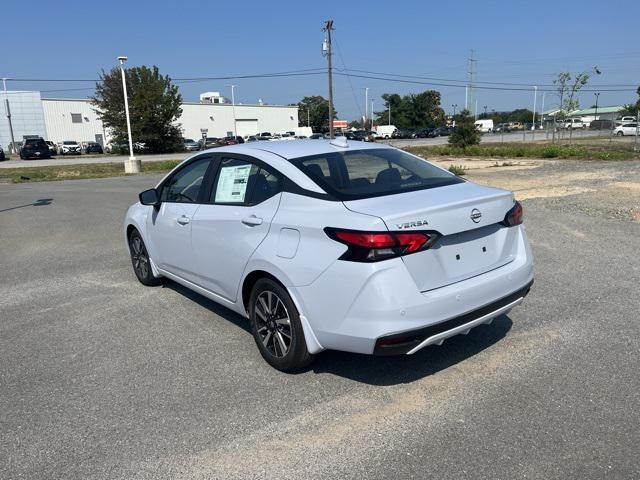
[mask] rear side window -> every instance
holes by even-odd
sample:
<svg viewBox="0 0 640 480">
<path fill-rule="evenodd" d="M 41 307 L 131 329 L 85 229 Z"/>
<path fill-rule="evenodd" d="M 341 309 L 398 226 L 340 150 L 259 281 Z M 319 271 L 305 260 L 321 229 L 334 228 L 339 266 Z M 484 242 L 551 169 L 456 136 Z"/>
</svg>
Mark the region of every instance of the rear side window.
<svg viewBox="0 0 640 480">
<path fill-rule="evenodd" d="M 247 160 L 234 158 L 222 158 L 214 187 L 211 194 L 210 202 L 217 204 L 256 205 L 281 192 L 281 182 L 279 176 Z"/>
<path fill-rule="evenodd" d="M 361 150 L 338 152 L 293 159 L 291 163 L 295 165 L 327 192 L 342 200 L 349 200 L 395 194 L 403 192 L 444 186 L 464 182 L 460 178 L 425 161 L 399 150 L 391 149 L 369 149 Z"/>
</svg>

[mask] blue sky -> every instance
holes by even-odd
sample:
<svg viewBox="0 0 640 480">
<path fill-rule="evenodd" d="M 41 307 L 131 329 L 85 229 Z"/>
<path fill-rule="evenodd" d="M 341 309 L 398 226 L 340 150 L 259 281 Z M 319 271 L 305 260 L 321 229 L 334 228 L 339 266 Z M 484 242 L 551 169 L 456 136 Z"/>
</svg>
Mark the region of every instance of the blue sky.
<svg viewBox="0 0 640 480">
<path fill-rule="evenodd" d="M 548 85 L 559 71 L 579 72 L 597 65 L 603 73 L 592 79 L 593 89 L 602 84 L 640 85 L 640 44 L 634 40 L 640 13 L 640 2 L 612 0 L 509 2 L 486 1 L 326 2 L 190 2 L 108 1 L 3 1 L 3 40 L 0 46 L 0 76 L 15 78 L 68 79 L 92 79 L 101 70 L 113 67 L 119 54 L 129 55 L 129 65 L 158 65 L 162 72 L 174 78 L 203 77 L 290 71 L 325 67 L 327 61 L 320 55 L 322 21 L 332 17 L 335 25 L 335 67 L 458 80 L 466 79 L 468 50 L 476 49 L 478 81 Z M 230 83 L 236 84 L 236 102 L 294 103 L 306 95 L 328 95 L 325 75 L 179 83 L 185 101 L 195 101 L 201 91 L 218 90 L 230 97 Z M 364 87 L 369 87 L 375 110 L 382 109 L 381 94 L 390 92 L 405 94 L 433 88 L 441 91 L 445 110 L 450 111 L 454 102 L 460 108 L 465 102 L 465 88 L 422 85 L 337 76 L 334 82 L 335 102 L 340 118 L 354 119 L 364 110 Z M 478 106 L 498 110 L 533 106 L 533 91 L 477 90 Z M 91 83 L 45 82 L 40 83 L 8 82 L 11 89 L 61 90 L 92 87 Z M 631 86 L 627 92 L 606 92 L 602 86 L 599 105 L 628 103 L 638 98 Z M 45 92 L 42 96 L 83 98 L 91 93 L 91 89 L 62 92 Z M 580 97 L 583 108 L 594 103 L 594 92 L 585 92 Z M 551 94 L 546 94 L 546 106 L 557 101 Z"/>
</svg>

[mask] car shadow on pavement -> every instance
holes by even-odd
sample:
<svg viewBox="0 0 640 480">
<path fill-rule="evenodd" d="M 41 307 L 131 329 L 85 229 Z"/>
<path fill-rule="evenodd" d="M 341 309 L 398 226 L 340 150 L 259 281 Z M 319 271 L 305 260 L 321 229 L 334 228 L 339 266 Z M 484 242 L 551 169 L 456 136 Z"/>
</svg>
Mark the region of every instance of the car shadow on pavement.
<svg viewBox="0 0 640 480">
<path fill-rule="evenodd" d="M 248 320 L 244 317 L 204 296 L 185 287 L 171 280 L 167 280 L 162 284 L 164 288 L 168 288 L 186 297 L 190 300 L 211 311 L 215 314 L 237 326 L 249 334 L 249 340 L 253 342 L 253 339 Z"/>
<path fill-rule="evenodd" d="M 39 199 L 32 203 L 11 207 L 3 209 L 0 209 L 0 213 L 8 211 L 22 208 L 32 206 L 38 207 L 39 206 L 45 206 L 49 205 L 53 202 L 53 198 L 49 198 L 45 199 Z"/>
<path fill-rule="evenodd" d="M 474 356 L 504 338 L 512 326 L 513 322 L 506 314 L 497 318 L 489 325 L 481 325 L 472 329 L 468 335 L 459 335 L 449 338 L 440 346 L 429 346 L 412 355 L 388 356 L 377 356 L 353 354 L 344 352 L 328 351 L 319 354 L 315 361 L 309 368 L 316 373 L 329 373 L 367 384 L 385 386 L 412 382 L 436 373 Z"/>
<path fill-rule="evenodd" d="M 365 355 L 334 351 L 326 351 L 319 353 L 311 366 L 299 373 L 331 374 L 372 385 L 385 386 L 412 382 L 441 371 L 469 358 L 500 341 L 511 329 L 513 322 L 507 315 L 502 315 L 488 325 L 481 325 L 472 329 L 467 335 L 459 335 L 449 338 L 440 346 L 429 346 L 412 355 L 384 356 Z M 163 288 L 168 288 L 186 297 L 240 328 L 247 333 L 247 341 L 253 342 L 248 320 L 244 317 L 221 305 L 173 281 L 168 280 L 163 284 Z"/>
</svg>

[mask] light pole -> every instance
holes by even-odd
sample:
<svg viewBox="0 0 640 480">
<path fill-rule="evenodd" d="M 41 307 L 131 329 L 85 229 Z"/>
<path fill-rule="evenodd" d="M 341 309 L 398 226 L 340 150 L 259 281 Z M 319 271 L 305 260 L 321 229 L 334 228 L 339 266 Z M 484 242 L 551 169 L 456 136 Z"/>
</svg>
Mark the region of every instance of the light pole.
<svg viewBox="0 0 640 480">
<path fill-rule="evenodd" d="M 595 103 L 595 107 L 594 120 L 597 120 L 598 102 L 600 93 L 598 92 L 596 93 L 594 93 L 594 95 L 596 99 Z"/>
<path fill-rule="evenodd" d="M 484 107 L 483 105 L 484 113 L 484 119 L 487 119 L 487 108 L 488 108 L 486 104 Z"/>
<path fill-rule="evenodd" d="M 533 136 L 535 137 L 535 130 L 536 118 L 537 98 L 537 86 L 534 86 L 534 99 L 533 110 L 532 127 L 532 131 L 534 132 Z"/>
<path fill-rule="evenodd" d="M 237 85 L 230 85 L 231 89 L 232 105 L 233 121 L 234 133 L 234 137 L 237 137 L 236 121 L 235 108 L 235 99 L 234 90 L 236 86 Z"/>
<path fill-rule="evenodd" d="M 8 98 L 7 88 L 6 84 L 7 78 L 3 78 L 3 87 L 5 95 L 5 106 L 6 114 L 10 131 L 11 143 L 11 153 L 16 154 L 17 152 L 15 144 L 14 134 L 13 129 L 11 115 L 10 106 Z"/>
<path fill-rule="evenodd" d="M 371 99 L 371 130 L 373 130 L 373 107 L 374 101 L 375 100 Z"/>
<path fill-rule="evenodd" d="M 544 106 L 545 102 L 546 92 L 543 92 L 542 97 L 542 102 L 540 116 L 540 122 L 541 128 L 545 128 L 544 125 Z"/>
<path fill-rule="evenodd" d="M 391 106 L 390 101 L 387 101 L 388 109 L 388 125 L 391 125 Z"/>
<path fill-rule="evenodd" d="M 456 104 L 454 104 L 452 105 L 453 109 L 453 117 L 455 117 L 456 113 L 457 106 L 459 105 Z"/>
<path fill-rule="evenodd" d="M 127 90 L 126 85 L 126 78 L 124 68 L 124 62 L 129 58 L 125 56 L 119 56 L 118 58 L 120 65 L 122 79 L 124 100 L 128 137 L 130 157 L 125 162 L 125 173 L 139 173 L 141 168 L 141 161 L 135 158 L 133 151 L 133 146 L 129 111 Z"/>
</svg>

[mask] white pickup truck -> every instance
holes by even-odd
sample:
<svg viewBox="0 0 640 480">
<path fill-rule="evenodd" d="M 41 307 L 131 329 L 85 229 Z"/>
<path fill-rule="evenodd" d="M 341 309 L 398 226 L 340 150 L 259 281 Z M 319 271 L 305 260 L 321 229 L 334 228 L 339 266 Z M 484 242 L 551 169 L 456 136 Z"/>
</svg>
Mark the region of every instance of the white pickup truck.
<svg viewBox="0 0 640 480">
<path fill-rule="evenodd" d="M 558 124 L 559 128 L 566 129 L 586 129 L 589 125 L 580 118 L 569 118 Z"/>
</svg>

